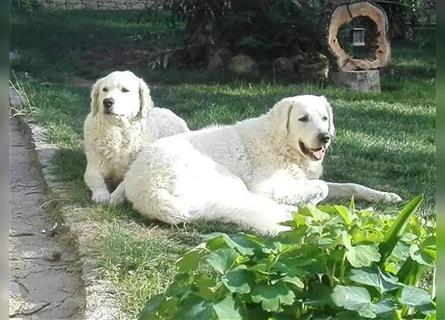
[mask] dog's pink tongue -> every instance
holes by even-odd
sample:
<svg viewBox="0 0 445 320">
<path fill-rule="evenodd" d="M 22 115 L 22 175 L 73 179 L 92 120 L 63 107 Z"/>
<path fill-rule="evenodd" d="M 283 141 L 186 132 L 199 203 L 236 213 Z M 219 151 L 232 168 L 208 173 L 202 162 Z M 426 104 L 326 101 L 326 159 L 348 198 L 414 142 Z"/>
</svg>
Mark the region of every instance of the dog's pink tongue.
<svg viewBox="0 0 445 320">
<path fill-rule="evenodd" d="M 322 160 L 324 158 L 325 152 L 325 148 L 322 148 L 316 151 L 312 151 L 313 156 L 318 160 Z"/>
</svg>

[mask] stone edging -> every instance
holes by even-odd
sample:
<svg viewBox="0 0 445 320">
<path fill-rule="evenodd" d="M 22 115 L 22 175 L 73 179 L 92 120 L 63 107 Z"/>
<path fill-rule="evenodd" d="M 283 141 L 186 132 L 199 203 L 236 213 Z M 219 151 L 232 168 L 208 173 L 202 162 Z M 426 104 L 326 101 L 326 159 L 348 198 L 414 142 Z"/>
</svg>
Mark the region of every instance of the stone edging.
<svg viewBox="0 0 445 320">
<path fill-rule="evenodd" d="M 31 146 L 33 157 L 33 161 L 40 172 L 43 184 L 46 192 L 45 196 L 51 209 L 58 211 L 63 221 L 64 231 L 74 241 L 77 255 L 81 269 L 81 276 L 85 289 L 85 307 L 83 319 L 88 320 L 103 320 L 126 319 L 126 317 L 119 308 L 119 303 L 117 294 L 110 281 L 101 278 L 98 268 L 98 262 L 95 257 L 90 245 L 91 241 L 99 231 L 96 224 L 81 217 L 86 213 L 86 209 L 79 207 L 74 204 L 67 204 L 59 199 L 69 198 L 66 188 L 51 172 L 52 166 L 51 160 L 59 148 L 53 144 L 49 144 L 44 141 L 44 129 L 38 125 L 31 119 L 25 117 L 19 116 L 18 123 L 24 131 L 27 142 Z M 10 89 L 10 104 L 17 109 L 20 107 L 20 99 L 14 89 Z"/>
<path fill-rule="evenodd" d="M 105 10 L 142 10 L 159 7 L 166 1 L 164 0 L 36 0 L 37 4 L 45 8 L 68 10 L 73 9 Z"/>
</svg>

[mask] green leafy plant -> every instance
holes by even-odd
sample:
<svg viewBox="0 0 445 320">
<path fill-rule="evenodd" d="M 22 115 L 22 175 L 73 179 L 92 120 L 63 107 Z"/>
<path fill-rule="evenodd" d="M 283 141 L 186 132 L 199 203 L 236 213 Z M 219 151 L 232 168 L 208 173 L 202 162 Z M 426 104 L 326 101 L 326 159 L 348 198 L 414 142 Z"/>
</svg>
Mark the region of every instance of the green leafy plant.
<svg viewBox="0 0 445 320">
<path fill-rule="evenodd" d="M 433 271 L 436 255 L 434 226 L 424 226 L 414 214 L 423 199 L 419 196 L 409 202 L 397 216 L 384 215 L 370 210 L 356 210 L 352 201 L 349 207 L 335 205 L 305 206 L 295 213 L 292 221 L 287 224 L 293 229 L 270 239 L 246 233 L 240 233 L 230 236 L 223 233 L 213 233 L 204 237 L 204 242 L 188 252 L 177 262 L 178 273 L 174 281 L 164 293 L 151 297 L 138 319 L 360 319 L 435 319 L 435 298 L 430 292 L 434 292 L 431 287 L 421 288 L 420 281 Z"/>
<path fill-rule="evenodd" d="M 171 0 L 166 6 L 184 27 L 184 33 L 185 42 L 204 45 L 206 47 L 226 47 L 236 53 L 246 53 L 261 58 L 275 58 L 281 56 L 287 56 L 292 53 L 292 48 L 301 47 L 310 52 L 322 45 L 324 29 L 319 27 L 324 24 L 323 19 L 328 11 L 326 7 L 328 1 L 324 0 L 316 1 L 276 0 L 262 0 L 258 1 L 246 0 L 227 0 L 223 1 L 217 0 L 208 1 L 192 0 Z M 201 61 L 201 57 L 197 57 L 197 61 Z"/>
<path fill-rule="evenodd" d="M 41 7 L 41 5 L 35 0 L 12 0 L 11 3 L 12 7 L 15 9 L 22 10 L 26 12 L 31 12 Z"/>
</svg>

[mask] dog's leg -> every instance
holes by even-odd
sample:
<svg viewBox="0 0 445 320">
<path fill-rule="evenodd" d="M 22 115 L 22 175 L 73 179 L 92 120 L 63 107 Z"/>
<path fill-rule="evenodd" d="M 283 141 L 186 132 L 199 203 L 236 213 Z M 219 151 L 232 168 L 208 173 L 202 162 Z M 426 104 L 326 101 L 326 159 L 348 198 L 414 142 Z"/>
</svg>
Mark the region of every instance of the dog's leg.
<svg viewBox="0 0 445 320">
<path fill-rule="evenodd" d="M 121 182 L 118 186 L 112 193 L 110 199 L 110 204 L 116 205 L 121 204 L 125 202 L 125 187 L 124 182 Z"/>
<path fill-rule="evenodd" d="M 402 199 L 398 194 L 380 191 L 369 188 L 362 185 L 351 183 L 335 183 L 327 182 L 329 190 L 327 200 L 340 199 L 349 199 L 353 197 L 357 200 L 362 200 L 370 202 L 375 202 L 396 203 L 401 201 Z"/>
<path fill-rule="evenodd" d="M 252 191 L 264 195 L 281 204 L 296 206 L 307 203 L 316 204 L 324 200 L 328 194 L 328 187 L 325 181 L 319 180 L 296 180 L 291 178 L 280 176 L 282 177 L 276 177 L 265 180 L 256 186 L 252 188 Z"/>
<path fill-rule="evenodd" d="M 110 194 L 103 178 L 100 174 L 98 169 L 89 163 L 87 165 L 86 171 L 84 175 L 84 180 L 86 184 L 92 192 L 92 201 L 100 203 L 108 203 L 110 199 Z"/>
</svg>

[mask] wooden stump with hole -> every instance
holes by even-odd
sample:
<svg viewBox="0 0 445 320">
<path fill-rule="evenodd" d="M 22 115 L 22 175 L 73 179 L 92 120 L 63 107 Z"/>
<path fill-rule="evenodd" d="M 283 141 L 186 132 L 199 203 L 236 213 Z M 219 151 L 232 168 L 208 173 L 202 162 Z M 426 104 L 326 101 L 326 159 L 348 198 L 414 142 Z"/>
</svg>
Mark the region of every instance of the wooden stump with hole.
<svg viewBox="0 0 445 320">
<path fill-rule="evenodd" d="M 330 16 L 327 36 L 328 46 L 331 56 L 331 61 L 333 68 L 329 77 L 330 81 L 335 85 L 346 87 L 356 91 L 367 92 L 380 92 L 380 80 L 379 69 L 387 66 L 390 60 L 391 49 L 387 34 L 388 32 L 388 22 L 387 15 L 381 7 L 370 1 L 357 1 L 355 2 L 342 3 L 335 7 Z M 352 30 L 358 34 L 352 33 L 352 46 L 363 47 L 359 48 L 367 54 L 363 57 L 357 57 L 346 49 L 346 44 L 340 41 L 339 33 L 341 28 L 354 23 L 352 22 L 366 18 L 371 28 L 356 27 Z M 366 37 L 362 35 L 362 39 L 355 39 L 360 37 L 360 32 L 363 33 L 367 32 Z"/>
</svg>

